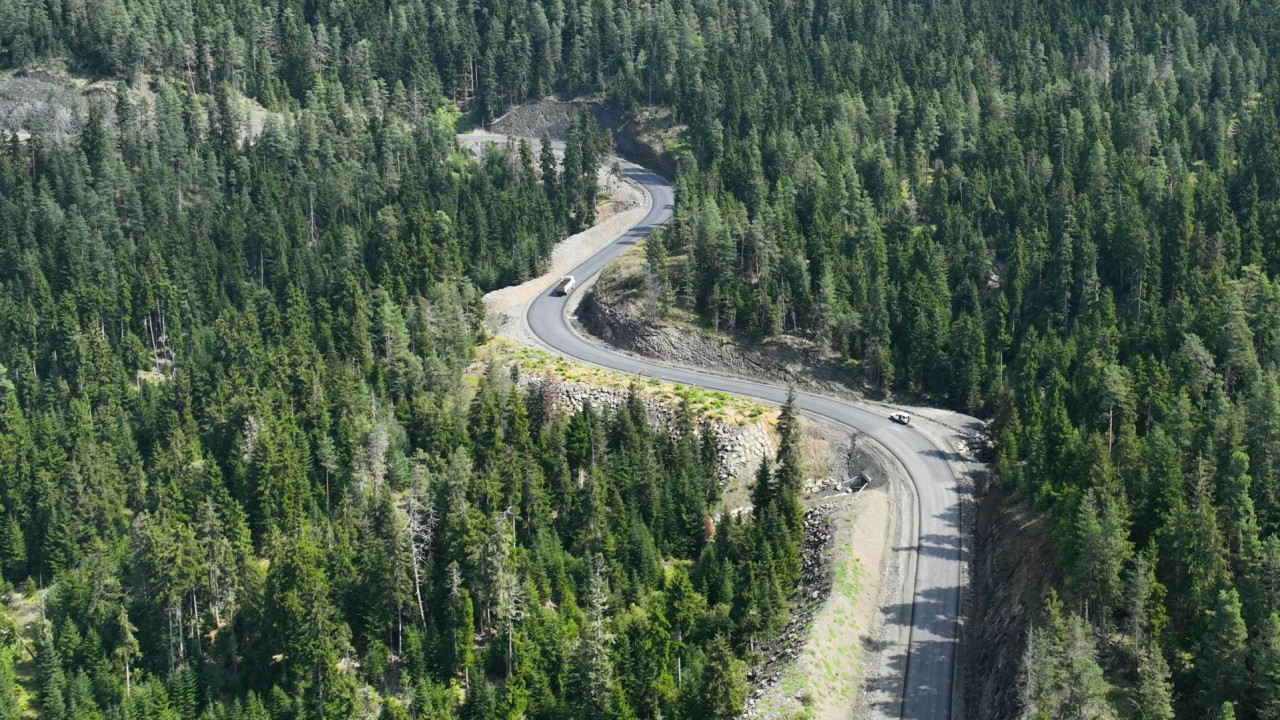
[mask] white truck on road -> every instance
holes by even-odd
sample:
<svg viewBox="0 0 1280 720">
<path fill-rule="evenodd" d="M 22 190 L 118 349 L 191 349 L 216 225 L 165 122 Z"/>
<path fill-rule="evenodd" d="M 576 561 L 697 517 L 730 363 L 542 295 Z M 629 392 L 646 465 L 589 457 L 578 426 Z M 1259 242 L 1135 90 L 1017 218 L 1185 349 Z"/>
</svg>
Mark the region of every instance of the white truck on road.
<svg viewBox="0 0 1280 720">
<path fill-rule="evenodd" d="M 575 285 L 575 278 L 571 275 L 567 275 L 559 280 L 553 289 L 553 292 L 560 295 L 566 295 L 571 292 Z"/>
<path fill-rule="evenodd" d="M 903 425 L 911 425 L 911 417 L 909 414 L 902 412 L 895 412 L 889 415 L 889 419 L 894 422 Z"/>
</svg>

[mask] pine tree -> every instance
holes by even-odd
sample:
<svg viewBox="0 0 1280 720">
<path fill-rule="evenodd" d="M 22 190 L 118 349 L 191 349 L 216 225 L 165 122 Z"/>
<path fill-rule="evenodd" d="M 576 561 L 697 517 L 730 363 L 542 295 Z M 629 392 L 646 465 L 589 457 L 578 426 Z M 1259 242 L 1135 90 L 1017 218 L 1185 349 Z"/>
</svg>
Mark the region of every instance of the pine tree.
<svg viewBox="0 0 1280 720">
<path fill-rule="evenodd" d="M 479 678 L 470 684 L 460 713 L 462 720 L 498 720 L 497 707 L 493 688 L 484 678 Z"/>
<path fill-rule="evenodd" d="M 1165 588 L 1156 577 L 1154 557 L 1155 550 L 1153 546 L 1142 552 L 1135 554 L 1128 574 L 1126 586 L 1125 618 L 1122 628 L 1134 641 L 1140 647 L 1149 640 L 1161 637 L 1167 624 L 1167 616 L 1163 603 Z"/>
<path fill-rule="evenodd" d="M 320 705 L 326 702 L 326 678 L 336 661 L 337 652 L 344 647 L 348 630 L 337 614 L 329 598 L 330 587 L 323 561 L 323 552 L 309 539 L 289 540 L 285 539 L 276 552 L 268 579 L 267 594 L 271 621 L 286 660 L 289 680 L 300 687 L 313 688 Z"/>
<path fill-rule="evenodd" d="M 570 673 L 568 697 L 578 717 L 586 717 L 607 719 L 616 717 L 621 709 L 617 704 L 617 690 L 613 664 L 608 649 L 613 638 L 607 627 L 608 590 L 604 573 L 604 560 L 597 555 L 588 582 L 584 620 L 573 656 L 574 660 Z"/>
<path fill-rule="evenodd" d="M 1115 506 L 1118 501 L 1108 500 L 1101 509 L 1092 489 L 1085 492 L 1077 512 L 1075 547 L 1078 578 L 1085 596 L 1096 603 L 1097 609 L 1092 620 L 1104 628 L 1110 624 L 1110 612 L 1119 605 L 1122 588 L 1121 573 L 1132 551 L 1127 538 L 1127 528 Z"/>
<path fill-rule="evenodd" d="M 5 520 L 0 522 L 0 547 L 0 564 L 9 580 L 16 583 L 26 572 L 27 557 L 25 536 L 13 514 L 8 514 Z"/>
<path fill-rule="evenodd" d="M 1196 661 L 1202 706 L 1208 711 L 1244 696 L 1248 681 L 1247 662 L 1247 632 L 1241 613 L 1239 597 L 1235 588 L 1219 588 L 1215 605 L 1204 620 L 1204 626 L 1197 644 Z"/>
<path fill-rule="evenodd" d="M 707 662 L 703 672 L 696 708 L 692 716 L 722 720 L 729 720 L 738 716 L 744 706 L 749 687 L 747 681 L 745 663 L 734 656 L 724 636 L 717 636 L 707 647 Z"/>
<path fill-rule="evenodd" d="M 22 706 L 20 700 L 20 690 L 15 673 L 13 656 L 14 650 L 10 648 L 0 649 L 0 720 L 18 720 L 22 715 Z"/>
<path fill-rule="evenodd" d="M 792 388 L 780 413 L 776 427 L 779 439 L 773 483 L 774 504 L 790 535 L 785 541 L 798 548 L 802 540 L 803 530 L 803 510 L 798 499 L 803 485 L 802 432 L 795 392 Z"/>
<path fill-rule="evenodd" d="M 385 702 L 379 715 L 378 720 L 410 720 L 411 716 L 402 704 L 394 698 L 389 698 Z"/>
<path fill-rule="evenodd" d="M 68 717 L 64 696 L 65 677 L 61 658 L 55 644 L 51 626 L 46 622 L 41 628 L 38 636 L 36 653 L 38 690 L 37 699 L 41 717 L 53 720 L 63 720 Z"/>
<path fill-rule="evenodd" d="M 1259 720 L 1280 720 L 1280 615 L 1273 613 L 1264 619 L 1250 647 L 1250 696 L 1251 700 L 1250 705 Z"/>
<path fill-rule="evenodd" d="M 1152 644 L 1138 651 L 1138 680 L 1134 690 L 1133 701 L 1141 716 L 1150 720 L 1170 720 L 1174 719 L 1173 700 L 1173 691 L 1170 679 L 1170 670 L 1158 646 Z"/>
<path fill-rule="evenodd" d="M 197 708 L 197 685 L 195 673 L 189 666 L 185 666 L 172 676 L 169 682 L 170 703 L 175 713 L 183 720 L 195 720 Z"/>
<path fill-rule="evenodd" d="M 134 634 L 137 629 L 130 621 L 125 607 L 122 605 L 119 609 L 117 617 L 117 627 L 119 642 L 112 656 L 123 665 L 125 682 L 126 698 L 132 694 L 132 666 L 141 656 L 140 646 Z"/>
<path fill-rule="evenodd" d="M 774 478 L 768 458 L 763 458 L 757 470 L 754 485 L 752 489 L 752 506 L 756 517 L 761 518 L 772 509 L 775 496 Z"/>
<path fill-rule="evenodd" d="M 1027 709 L 1027 717 L 1043 720 L 1060 717 L 1105 718 L 1113 716 L 1106 697 L 1111 690 L 1098 663 L 1091 630 L 1082 618 L 1063 614 L 1055 591 L 1050 593 L 1045 627 L 1035 628 L 1030 634 L 1024 666 Z"/>
<path fill-rule="evenodd" d="M 472 652 L 474 641 L 474 613 L 470 593 L 463 587 L 459 566 L 453 562 L 446 570 L 447 585 L 449 595 L 447 615 L 448 641 L 444 666 L 454 674 L 461 677 L 468 688 L 471 684 Z"/>
</svg>

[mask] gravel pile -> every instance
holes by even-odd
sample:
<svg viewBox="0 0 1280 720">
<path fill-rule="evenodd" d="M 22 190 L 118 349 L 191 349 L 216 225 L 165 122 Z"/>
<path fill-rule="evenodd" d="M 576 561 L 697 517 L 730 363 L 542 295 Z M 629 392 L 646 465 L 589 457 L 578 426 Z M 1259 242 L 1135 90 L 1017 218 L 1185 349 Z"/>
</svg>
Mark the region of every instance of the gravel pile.
<svg viewBox="0 0 1280 720">
<path fill-rule="evenodd" d="M 505 114 L 490 124 L 490 130 L 495 133 L 519 137 L 539 138 L 545 135 L 555 140 L 566 140 L 571 119 L 584 107 L 588 107 L 592 104 L 579 101 L 562 101 L 552 98 L 543 100 L 513 107 Z"/>
</svg>

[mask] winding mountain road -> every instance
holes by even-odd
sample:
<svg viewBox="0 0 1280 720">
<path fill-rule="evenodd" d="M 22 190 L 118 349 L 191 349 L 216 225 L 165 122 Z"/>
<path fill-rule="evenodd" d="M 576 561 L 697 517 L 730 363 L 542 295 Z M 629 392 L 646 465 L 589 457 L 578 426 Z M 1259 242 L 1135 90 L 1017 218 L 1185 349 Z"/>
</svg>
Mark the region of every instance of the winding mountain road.
<svg viewBox="0 0 1280 720">
<path fill-rule="evenodd" d="M 898 714 L 903 720 L 947 720 L 951 719 L 962 573 L 960 506 L 957 484 L 946 453 L 917 431 L 893 423 L 881 414 L 835 397 L 800 391 L 795 395 L 802 410 L 860 431 L 884 447 L 901 462 L 914 486 L 917 508 L 914 556 L 903 564 L 910 606 L 891 609 L 890 616 L 902 619 L 902 644 L 906 645 L 904 682 Z M 666 179 L 626 161 L 619 163 L 624 175 L 645 189 L 652 199 L 649 212 L 641 221 L 570 272 L 578 279 L 578 287 L 566 298 L 544 289 L 529 305 L 526 318 L 531 331 L 546 347 L 576 360 L 613 370 L 750 397 L 781 405 L 786 400 L 788 388 L 715 374 L 704 370 L 668 365 L 616 352 L 582 338 L 571 325 L 566 313 L 573 295 L 582 292 L 606 265 L 671 219 L 674 203 L 673 187 Z"/>
</svg>

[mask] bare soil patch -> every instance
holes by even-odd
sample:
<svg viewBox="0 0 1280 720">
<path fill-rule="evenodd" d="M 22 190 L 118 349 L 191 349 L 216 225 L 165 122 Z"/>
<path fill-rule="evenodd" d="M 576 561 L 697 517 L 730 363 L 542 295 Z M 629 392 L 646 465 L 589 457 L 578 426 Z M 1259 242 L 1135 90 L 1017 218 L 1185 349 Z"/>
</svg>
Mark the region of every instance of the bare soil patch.
<svg viewBox="0 0 1280 720">
<path fill-rule="evenodd" d="M 100 103 L 110 121 L 114 122 L 115 99 L 120 79 L 94 79 L 70 72 L 63 61 L 49 61 L 18 70 L 0 73 L 0 135 L 15 133 L 23 139 L 36 135 L 60 141 L 78 135 L 92 103 Z M 241 138 L 252 138 L 260 135 L 269 118 L 282 116 L 269 110 L 250 98 L 238 95 L 235 99 L 241 115 Z M 162 78 L 141 74 L 132 79 L 128 92 L 144 115 L 148 113 L 155 83 L 164 82 Z"/>
</svg>

